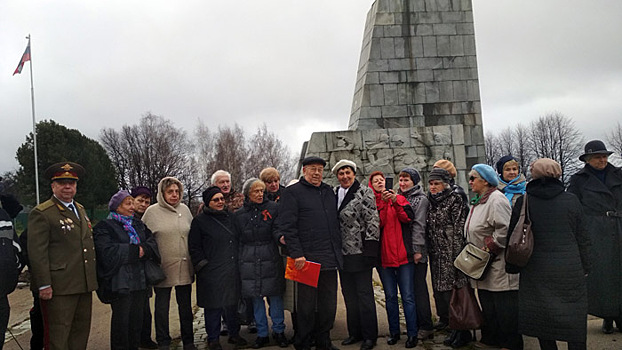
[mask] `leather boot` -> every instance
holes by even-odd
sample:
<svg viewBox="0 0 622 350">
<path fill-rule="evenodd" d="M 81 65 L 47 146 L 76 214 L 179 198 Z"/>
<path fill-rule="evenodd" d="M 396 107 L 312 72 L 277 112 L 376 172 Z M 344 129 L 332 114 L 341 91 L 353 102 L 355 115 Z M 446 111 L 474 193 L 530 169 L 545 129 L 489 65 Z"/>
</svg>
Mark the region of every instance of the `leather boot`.
<svg viewBox="0 0 622 350">
<path fill-rule="evenodd" d="M 449 346 L 453 343 L 456 338 L 458 334 L 458 331 L 454 330 L 451 330 L 451 331 L 448 336 L 447 336 L 443 342 L 444 345 Z"/>
<path fill-rule="evenodd" d="M 470 343 L 472 339 L 472 336 L 470 331 L 466 330 L 461 330 L 463 331 L 457 331 L 457 335 L 453 342 L 451 343 L 451 347 L 454 348 L 459 348 L 464 346 Z"/>
</svg>

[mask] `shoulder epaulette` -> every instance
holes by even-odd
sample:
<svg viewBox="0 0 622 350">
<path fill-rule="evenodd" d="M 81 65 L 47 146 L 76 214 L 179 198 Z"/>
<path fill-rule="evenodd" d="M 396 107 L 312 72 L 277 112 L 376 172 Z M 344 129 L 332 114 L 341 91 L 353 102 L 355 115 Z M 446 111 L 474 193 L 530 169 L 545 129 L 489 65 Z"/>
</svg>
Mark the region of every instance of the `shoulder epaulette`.
<svg viewBox="0 0 622 350">
<path fill-rule="evenodd" d="M 38 205 L 35 209 L 42 210 L 40 211 L 46 210 L 54 206 L 55 204 L 52 200 L 48 200 Z"/>
</svg>

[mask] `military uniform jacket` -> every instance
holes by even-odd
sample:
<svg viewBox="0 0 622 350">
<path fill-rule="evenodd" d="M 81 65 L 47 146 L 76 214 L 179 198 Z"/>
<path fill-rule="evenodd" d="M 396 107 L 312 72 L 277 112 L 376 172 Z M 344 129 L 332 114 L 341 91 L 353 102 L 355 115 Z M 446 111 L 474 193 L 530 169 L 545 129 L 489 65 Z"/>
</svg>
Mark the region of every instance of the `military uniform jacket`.
<svg viewBox="0 0 622 350">
<path fill-rule="evenodd" d="M 52 198 L 34 208 L 29 215 L 28 224 L 28 249 L 32 272 L 32 286 L 34 291 L 42 286 L 51 285 L 54 295 L 70 295 L 90 292 L 97 289 L 95 251 L 91 224 L 82 205 L 74 201 L 80 216 L 79 218 L 56 198 Z"/>
</svg>

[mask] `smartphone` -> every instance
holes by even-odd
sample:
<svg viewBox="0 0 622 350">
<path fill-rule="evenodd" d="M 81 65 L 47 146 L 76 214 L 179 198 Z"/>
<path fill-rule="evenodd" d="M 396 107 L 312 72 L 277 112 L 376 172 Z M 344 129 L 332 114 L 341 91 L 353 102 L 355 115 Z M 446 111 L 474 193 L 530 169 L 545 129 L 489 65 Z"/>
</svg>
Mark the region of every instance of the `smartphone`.
<svg viewBox="0 0 622 350">
<path fill-rule="evenodd" d="M 391 177 L 386 177 L 385 180 L 385 190 L 389 190 L 392 191 L 393 189 L 393 178 Z"/>
</svg>

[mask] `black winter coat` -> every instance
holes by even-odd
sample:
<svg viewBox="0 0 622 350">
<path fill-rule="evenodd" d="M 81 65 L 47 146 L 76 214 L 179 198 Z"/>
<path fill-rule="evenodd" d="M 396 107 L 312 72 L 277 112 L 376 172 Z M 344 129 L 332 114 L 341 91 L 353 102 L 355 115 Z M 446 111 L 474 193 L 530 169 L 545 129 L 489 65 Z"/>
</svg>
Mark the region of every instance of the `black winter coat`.
<svg viewBox="0 0 622 350">
<path fill-rule="evenodd" d="M 232 215 L 227 210 L 215 211 L 206 206 L 201 213 L 193 219 L 189 234 L 189 252 L 196 276 L 196 297 L 198 306 L 209 309 L 215 309 L 237 304 L 239 296 L 238 265 L 238 240 L 233 228 Z"/>
<path fill-rule="evenodd" d="M 0 207 L 0 298 L 9 294 L 15 289 L 17 284 L 19 275 L 22 267 L 20 261 L 20 252 L 21 250 L 18 238 L 14 229 L 11 217 L 7 211 Z"/>
<path fill-rule="evenodd" d="M 118 294 L 128 294 L 134 291 L 148 289 L 144 269 L 144 263 L 148 258 L 160 264 L 160 256 L 156 241 L 151 232 L 140 220 L 134 219 L 132 224 L 140 239 L 139 245 L 130 244 L 130 239 L 121 222 L 113 219 L 106 219 L 99 222 L 93 229 L 93 234 L 97 260 L 98 296 L 102 302 L 107 303 L 115 299 Z M 143 248 L 144 253 L 143 257 L 139 259 L 139 247 Z"/>
<path fill-rule="evenodd" d="M 590 270 L 588 257 L 589 241 L 584 224 L 581 204 L 575 195 L 564 192 L 564 186 L 558 179 L 544 178 L 529 182 L 527 186 L 528 206 L 534 240 L 533 252 L 527 265 L 521 269 L 519 291 L 519 333 L 549 340 L 559 340 L 571 342 L 585 342 L 587 325 L 587 293 L 585 273 Z M 520 196 L 514 206 L 509 228 L 510 234 L 517 223 L 524 198 Z"/>
<path fill-rule="evenodd" d="M 327 269 L 341 268 L 343 264 L 342 250 L 335 194 L 330 186 L 322 182 L 320 186 L 313 186 L 302 177 L 299 182 L 287 188 L 281 198 L 280 204 L 282 224 L 281 229 L 284 234 L 289 253 L 292 258 L 304 257 L 309 261 L 320 263 L 322 270 Z"/>
<path fill-rule="evenodd" d="M 617 318 L 622 317 L 622 184 L 622 170 L 609 164 L 605 167 L 606 177 L 605 183 L 601 182 L 593 173 L 588 165 L 571 177 L 568 191 L 577 195 L 582 204 L 585 215 L 585 224 L 589 232 L 591 247 L 590 253 L 593 273 L 588 276 L 588 312 L 594 316 Z M 618 216 L 607 216 L 607 212 L 614 213 Z"/>
<path fill-rule="evenodd" d="M 234 224 L 239 241 L 239 268 L 241 283 L 241 293 L 243 297 L 278 296 L 283 294 L 285 285 L 283 260 L 278 249 L 278 241 L 281 235 L 277 225 L 278 205 L 274 202 L 264 198 L 263 203 L 259 204 L 248 202 L 234 214 Z"/>
</svg>

